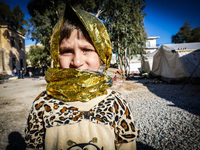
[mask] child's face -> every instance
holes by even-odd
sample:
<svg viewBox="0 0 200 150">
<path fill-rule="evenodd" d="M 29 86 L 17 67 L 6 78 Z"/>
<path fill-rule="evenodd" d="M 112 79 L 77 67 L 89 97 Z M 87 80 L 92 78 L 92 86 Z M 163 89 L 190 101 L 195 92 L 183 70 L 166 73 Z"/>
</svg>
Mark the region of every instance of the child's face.
<svg viewBox="0 0 200 150">
<path fill-rule="evenodd" d="M 82 33 L 78 33 L 76 29 L 74 30 L 73 30 L 69 38 L 68 39 L 64 38 L 61 42 L 60 47 L 59 57 L 60 65 L 62 68 L 75 68 L 83 70 L 87 70 L 98 71 L 100 67 L 100 58 L 93 45 L 84 37 Z"/>
</svg>

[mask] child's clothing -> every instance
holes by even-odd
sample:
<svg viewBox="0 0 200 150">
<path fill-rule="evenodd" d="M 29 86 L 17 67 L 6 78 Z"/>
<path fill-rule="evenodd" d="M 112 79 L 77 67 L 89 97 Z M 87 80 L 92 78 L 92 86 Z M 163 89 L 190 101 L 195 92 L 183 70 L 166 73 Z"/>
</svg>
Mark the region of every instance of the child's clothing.
<svg viewBox="0 0 200 150">
<path fill-rule="evenodd" d="M 74 102 L 64 102 L 54 99 L 49 95 L 45 92 L 41 93 L 37 99 L 34 102 L 30 113 L 28 119 L 28 126 L 26 129 L 26 139 L 28 147 L 33 148 L 44 148 L 48 150 L 63 149 L 61 150 L 67 149 L 71 150 L 71 149 L 106 150 L 112 150 L 116 149 L 125 150 L 130 150 L 134 149 L 136 144 L 135 140 L 137 136 L 137 130 L 134 124 L 132 115 L 129 108 L 127 104 L 120 94 L 114 91 L 108 90 L 108 94 L 98 97 L 93 99 L 88 102 L 82 102 L 78 101 Z"/>
<path fill-rule="evenodd" d="M 68 5 L 66 3 L 66 8 L 62 16 L 54 28 L 51 40 L 51 56 L 53 60 L 53 68 L 48 68 L 45 74 L 45 78 L 48 84 L 45 92 L 41 93 L 39 97 L 33 102 L 32 108 L 28 118 L 28 125 L 25 131 L 27 135 L 25 139 L 28 147 L 38 149 L 57 150 L 75 150 L 79 149 L 90 150 L 132 150 L 136 148 L 136 144 L 137 130 L 134 124 L 132 115 L 128 106 L 118 92 L 106 90 L 111 86 L 109 78 L 105 73 L 109 66 L 112 56 L 112 51 L 110 39 L 105 27 L 101 21 L 92 14 L 81 10 L 76 10 Z M 63 39 L 61 38 L 62 28 L 66 21 L 72 25 L 76 26 L 77 25 L 82 32 L 86 30 L 95 49 L 98 54 L 99 59 L 95 61 L 101 61 L 103 65 L 99 67 L 99 71 L 84 67 L 80 71 L 78 67 L 61 68 L 59 58 L 60 43 Z M 81 22 L 82 26 L 78 26 Z M 66 48 L 67 53 L 69 49 Z M 83 26 L 85 30 L 82 29 Z M 102 71 L 100 71 L 102 66 Z"/>
</svg>

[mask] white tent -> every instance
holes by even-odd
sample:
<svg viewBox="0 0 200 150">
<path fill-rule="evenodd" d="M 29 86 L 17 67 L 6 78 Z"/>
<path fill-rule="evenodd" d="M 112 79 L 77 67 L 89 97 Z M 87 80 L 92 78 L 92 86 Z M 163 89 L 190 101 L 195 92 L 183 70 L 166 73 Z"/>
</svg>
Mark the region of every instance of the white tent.
<svg viewBox="0 0 200 150">
<path fill-rule="evenodd" d="M 157 52 L 153 57 L 153 64 L 152 68 L 151 73 L 154 76 L 160 77 L 164 80 L 170 82 L 176 80 L 180 80 L 184 79 L 188 77 L 196 78 L 200 78 L 200 43 L 183 43 L 181 44 L 165 44 L 161 46 Z"/>
<path fill-rule="evenodd" d="M 149 53 L 145 55 L 142 56 L 141 65 L 141 71 L 144 72 L 149 73 L 152 69 L 153 61 L 153 57 L 157 52 L 158 50 L 154 51 L 153 53 Z"/>
</svg>

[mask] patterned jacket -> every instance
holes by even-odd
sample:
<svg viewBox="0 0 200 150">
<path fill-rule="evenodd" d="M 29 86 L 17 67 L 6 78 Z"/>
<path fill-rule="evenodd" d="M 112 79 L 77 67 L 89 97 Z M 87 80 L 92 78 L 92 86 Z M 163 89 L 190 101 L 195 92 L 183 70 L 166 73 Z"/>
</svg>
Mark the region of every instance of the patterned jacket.
<svg viewBox="0 0 200 150">
<path fill-rule="evenodd" d="M 33 103 L 32 108 L 29 115 L 27 123 L 27 127 L 25 130 L 26 137 L 25 138 L 28 147 L 35 149 L 42 149 L 53 150 L 57 149 L 62 150 L 84 149 L 91 150 L 112 150 L 116 149 L 123 150 L 131 150 L 136 149 L 136 139 L 138 134 L 138 130 L 135 127 L 130 109 L 126 101 L 122 98 L 120 94 L 114 91 L 108 91 L 108 94 L 96 98 L 88 102 L 82 102 L 78 101 L 74 102 L 65 102 L 58 100 L 54 99 L 44 91 L 39 95 Z"/>
</svg>

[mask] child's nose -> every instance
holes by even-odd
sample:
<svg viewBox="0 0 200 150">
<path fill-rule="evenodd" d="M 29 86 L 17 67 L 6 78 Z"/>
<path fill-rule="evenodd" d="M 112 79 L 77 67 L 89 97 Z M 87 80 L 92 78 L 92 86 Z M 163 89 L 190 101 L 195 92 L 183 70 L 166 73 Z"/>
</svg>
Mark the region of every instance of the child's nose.
<svg viewBox="0 0 200 150">
<path fill-rule="evenodd" d="M 84 61 L 83 55 L 80 54 L 82 53 L 75 53 L 70 65 L 71 65 L 71 68 L 76 68 L 80 69 L 81 67 L 82 65 L 83 67 Z"/>
</svg>

